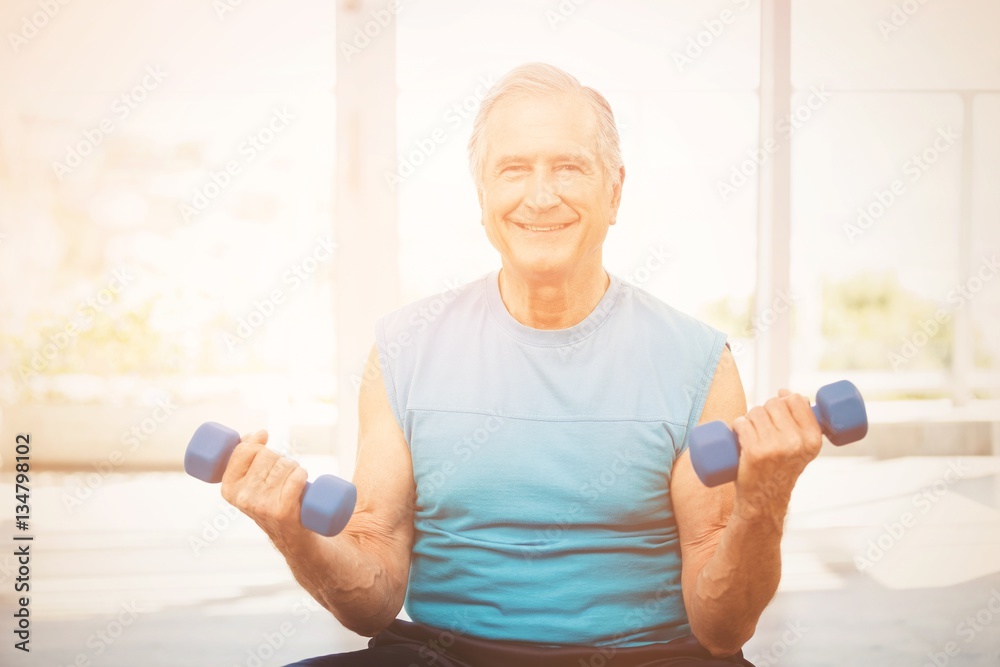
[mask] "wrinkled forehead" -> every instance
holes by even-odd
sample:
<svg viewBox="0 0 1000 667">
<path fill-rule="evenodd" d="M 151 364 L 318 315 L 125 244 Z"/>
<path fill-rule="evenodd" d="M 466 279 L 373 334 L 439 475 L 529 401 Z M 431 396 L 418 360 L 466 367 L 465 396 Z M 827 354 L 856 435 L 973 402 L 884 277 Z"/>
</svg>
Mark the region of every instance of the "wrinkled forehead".
<svg viewBox="0 0 1000 667">
<path fill-rule="evenodd" d="M 492 109 L 485 128 L 485 162 L 488 167 L 498 160 L 513 155 L 565 154 L 570 153 L 578 154 L 595 162 L 598 160 L 598 122 L 592 107 L 581 93 L 567 92 L 550 94 L 521 93 L 503 99 Z"/>
</svg>

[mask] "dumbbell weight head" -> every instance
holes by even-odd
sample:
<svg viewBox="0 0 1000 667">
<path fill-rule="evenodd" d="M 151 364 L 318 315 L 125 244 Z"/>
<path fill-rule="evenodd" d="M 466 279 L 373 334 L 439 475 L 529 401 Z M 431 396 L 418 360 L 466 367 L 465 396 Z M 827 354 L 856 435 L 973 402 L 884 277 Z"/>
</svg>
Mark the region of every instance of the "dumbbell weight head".
<svg viewBox="0 0 1000 667">
<path fill-rule="evenodd" d="M 333 536 L 338 534 L 345 528 L 353 514 L 357 499 L 356 487 L 351 483 L 332 475 L 321 475 L 315 481 L 308 483 L 302 497 L 300 520 L 303 527 L 325 536 Z"/>
<path fill-rule="evenodd" d="M 235 430 L 214 422 L 207 422 L 198 427 L 191 439 L 185 453 L 184 463 L 185 473 L 208 483 L 220 483 L 231 455 L 242 439 Z"/>
<path fill-rule="evenodd" d="M 713 421 L 694 428 L 689 435 L 690 460 L 696 473 L 704 485 L 712 487 L 736 480 L 740 450 L 736 434 L 722 421 Z"/>
<path fill-rule="evenodd" d="M 357 497 L 355 485 L 332 475 L 322 475 L 313 482 L 308 483 L 303 493 L 300 517 L 301 524 L 306 528 L 324 536 L 332 536 L 340 533 L 346 526 L 353 514 Z M 208 483 L 220 483 L 231 455 L 241 440 L 240 435 L 232 429 L 214 422 L 207 422 L 197 429 L 190 442 L 185 453 L 184 465 L 186 473 Z"/>
<path fill-rule="evenodd" d="M 813 407 L 813 411 L 824 433 L 833 445 L 840 446 L 860 440 L 867 434 L 868 422 L 864 401 L 857 387 L 849 381 L 843 380 L 822 386 L 817 392 L 816 403 Z"/>
</svg>

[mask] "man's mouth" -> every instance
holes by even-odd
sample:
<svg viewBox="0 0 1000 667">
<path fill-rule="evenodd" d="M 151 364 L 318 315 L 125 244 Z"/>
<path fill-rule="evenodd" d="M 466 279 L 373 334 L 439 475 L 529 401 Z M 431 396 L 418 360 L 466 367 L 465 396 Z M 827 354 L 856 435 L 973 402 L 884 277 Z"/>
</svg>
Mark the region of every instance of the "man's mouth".
<svg viewBox="0 0 1000 667">
<path fill-rule="evenodd" d="M 518 223 L 513 223 L 517 226 L 523 229 L 534 232 L 551 232 L 563 229 L 571 225 L 573 223 L 567 223 L 559 225 L 551 225 L 545 226 L 529 225 Z"/>
</svg>

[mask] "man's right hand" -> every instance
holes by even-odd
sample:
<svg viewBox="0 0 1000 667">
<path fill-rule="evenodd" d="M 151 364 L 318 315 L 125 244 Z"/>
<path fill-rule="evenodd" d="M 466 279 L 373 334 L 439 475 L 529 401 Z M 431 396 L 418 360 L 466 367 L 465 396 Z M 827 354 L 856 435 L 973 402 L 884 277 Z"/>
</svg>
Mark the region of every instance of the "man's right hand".
<svg viewBox="0 0 1000 667">
<path fill-rule="evenodd" d="M 267 448 L 268 434 L 262 430 L 250 435 L 245 435 L 232 453 L 223 476 L 221 489 L 224 499 L 255 521 L 277 546 L 298 543 L 307 537 L 309 531 L 301 525 L 300 516 L 302 496 L 307 483 L 307 472 L 298 463 Z"/>
<path fill-rule="evenodd" d="M 375 345 L 370 352 L 359 396 L 358 452 L 353 479 L 357 492 L 357 504 L 350 522 L 340 534 L 327 538 L 301 526 L 301 500 L 308 477 L 299 464 L 266 447 L 267 433 L 263 431 L 244 437 L 231 456 L 222 480 L 222 497 L 258 523 L 285 558 L 296 580 L 347 628 L 363 636 L 373 636 L 394 621 L 405 599 L 414 535 L 415 484 L 408 443 L 393 416 Z"/>
</svg>

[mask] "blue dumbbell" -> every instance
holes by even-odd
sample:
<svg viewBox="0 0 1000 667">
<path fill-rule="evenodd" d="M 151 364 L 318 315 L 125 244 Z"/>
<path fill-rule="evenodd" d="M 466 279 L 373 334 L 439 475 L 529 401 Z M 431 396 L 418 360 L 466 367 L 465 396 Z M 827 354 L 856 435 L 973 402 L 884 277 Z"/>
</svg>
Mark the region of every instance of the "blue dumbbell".
<svg viewBox="0 0 1000 667">
<path fill-rule="evenodd" d="M 866 410 L 862 396 L 854 384 L 845 379 L 822 387 L 817 391 L 816 404 L 812 408 L 823 432 L 834 445 L 841 446 L 862 439 L 867 434 L 868 424 Z M 695 471 L 702 482 L 707 486 L 716 486 L 735 480 L 737 476 L 740 449 L 737 437 L 723 421 L 714 421 L 693 428 L 689 437 L 690 456 Z"/>
<path fill-rule="evenodd" d="M 333 536 L 339 534 L 347 524 L 354 511 L 357 495 L 355 485 L 332 475 L 323 475 L 307 485 L 302 497 L 300 520 L 303 527 L 325 536 Z M 206 422 L 197 429 L 187 447 L 184 462 L 185 471 L 192 476 L 209 483 L 220 483 L 230 457 L 241 438 L 237 432 L 218 423 Z"/>
</svg>

